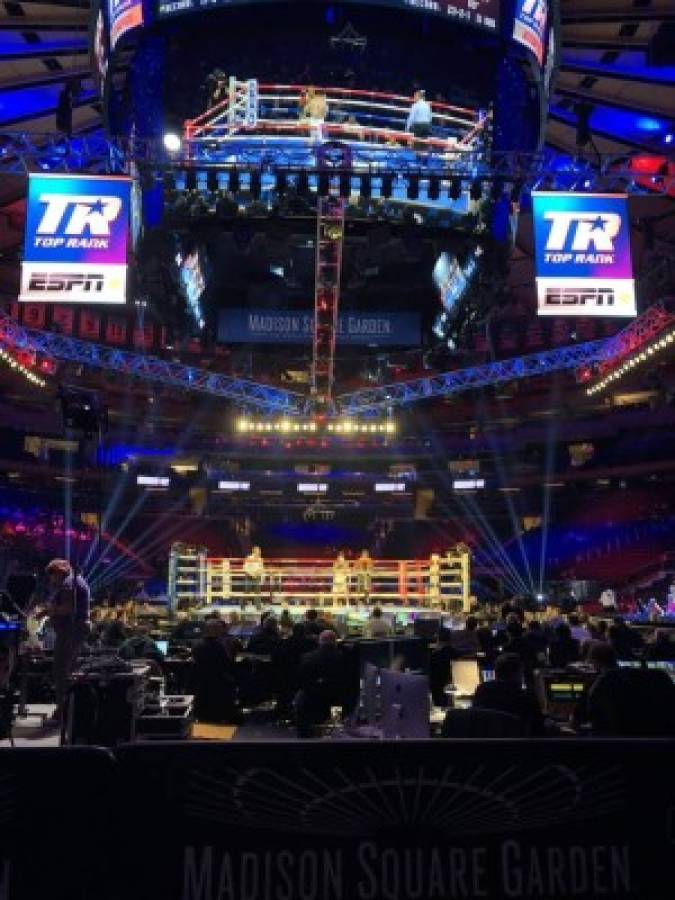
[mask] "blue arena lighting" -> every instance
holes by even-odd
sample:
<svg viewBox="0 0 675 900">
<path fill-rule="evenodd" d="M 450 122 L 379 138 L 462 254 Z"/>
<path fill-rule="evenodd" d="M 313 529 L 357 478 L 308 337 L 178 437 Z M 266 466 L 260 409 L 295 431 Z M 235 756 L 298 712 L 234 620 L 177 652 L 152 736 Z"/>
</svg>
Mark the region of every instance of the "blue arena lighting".
<svg viewBox="0 0 675 900">
<path fill-rule="evenodd" d="M 645 116 L 641 116 L 636 119 L 636 127 L 642 131 L 651 132 L 658 132 L 663 126 L 661 122 L 654 118 Z"/>
</svg>

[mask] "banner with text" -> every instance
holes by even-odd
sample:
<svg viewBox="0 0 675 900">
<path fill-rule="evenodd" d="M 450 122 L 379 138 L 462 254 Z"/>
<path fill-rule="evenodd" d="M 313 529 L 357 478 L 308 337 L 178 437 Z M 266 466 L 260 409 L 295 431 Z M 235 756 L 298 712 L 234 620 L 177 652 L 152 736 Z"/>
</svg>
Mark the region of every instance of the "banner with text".
<svg viewBox="0 0 675 900">
<path fill-rule="evenodd" d="M 674 789 L 672 779 L 663 779 L 657 792 L 644 789 L 644 772 L 669 772 L 673 742 L 610 742 L 568 739 L 533 741 L 339 741 L 313 743 L 271 742 L 126 747 L 118 751 L 122 809 L 132 809 L 142 795 L 145 815 L 130 817 L 124 834 L 128 844 L 118 856 L 133 874 L 125 896 L 130 900 L 255 900 L 404 900 L 502 898 L 550 900 L 670 900 Z M 163 866 L 147 866 L 147 859 L 163 859 Z"/>
<path fill-rule="evenodd" d="M 532 201 L 539 316 L 571 316 L 632 317 L 637 314 L 630 242 L 630 223 L 626 195 L 582 194 L 556 192 L 532 192 Z"/>
<path fill-rule="evenodd" d="M 127 253 L 131 180 L 125 177 L 74 175 L 31 175 L 29 176 L 24 255 L 21 270 L 20 301 L 61 302 L 90 304 L 99 303 L 124 304 L 126 297 Z"/>
<path fill-rule="evenodd" d="M 224 343 L 310 343 L 313 334 L 314 318 L 313 313 L 282 310 L 242 309 L 222 310 L 219 317 L 218 340 Z M 348 345 L 394 346 L 398 345 L 413 346 L 420 343 L 420 316 L 416 313 L 373 313 L 343 312 L 338 317 L 337 339 L 339 344 Z"/>
<path fill-rule="evenodd" d="M 516 5 L 513 35 L 514 39 L 529 49 L 537 59 L 539 66 L 543 65 L 549 4 L 547 0 L 516 0 Z"/>
</svg>

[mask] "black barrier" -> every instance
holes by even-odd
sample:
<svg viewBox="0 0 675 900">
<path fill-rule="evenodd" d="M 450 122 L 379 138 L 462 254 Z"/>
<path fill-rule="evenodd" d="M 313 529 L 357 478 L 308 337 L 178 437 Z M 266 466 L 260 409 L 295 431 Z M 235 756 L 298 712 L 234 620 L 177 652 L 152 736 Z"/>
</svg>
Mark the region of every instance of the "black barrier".
<svg viewBox="0 0 675 900">
<path fill-rule="evenodd" d="M 118 750 L 124 808 L 141 802 L 146 815 L 126 830 L 127 844 L 121 856 L 134 874 L 124 895 L 129 900 L 415 900 L 462 898 L 580 900 L 673 900 L 672 854 L 675 849 L 675 785 L 672 775 L 675 741 L 459 741 L 358 743 L 335 741 L 318 743 L 255 743 L 131 746 Z"/>
<path fill-rule="evenodd" d="M 114 761 L 106 751 L 86 748 L 0 749 L 0 900 L 106 900 L 113 897 L 111 844 L 117 840 L 117 828 L 111 828 L 111 790 L 113 786 Z"/>
</svg>

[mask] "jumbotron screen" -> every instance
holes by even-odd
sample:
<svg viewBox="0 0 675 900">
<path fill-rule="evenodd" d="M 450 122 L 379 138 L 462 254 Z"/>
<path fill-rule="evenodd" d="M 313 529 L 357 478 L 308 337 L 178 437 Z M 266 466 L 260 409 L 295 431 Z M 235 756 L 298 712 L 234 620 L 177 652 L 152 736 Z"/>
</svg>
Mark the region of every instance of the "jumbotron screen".
<svg viewBox="0 0 675 900">
<path fill-rule="evenodd" d="M 461 23 L 486 29 L 495 32 L 499 26 L 500 0 L 368 0 L 375 5 L 407 8 L 427 14 L 438 15 Z M 164 19 L 179 15 L 204 11 L 212 9 L 257 2 L 270 2 L 270 0 L 157 0 L 157 8 L 158 18 Z"/>
</svg>

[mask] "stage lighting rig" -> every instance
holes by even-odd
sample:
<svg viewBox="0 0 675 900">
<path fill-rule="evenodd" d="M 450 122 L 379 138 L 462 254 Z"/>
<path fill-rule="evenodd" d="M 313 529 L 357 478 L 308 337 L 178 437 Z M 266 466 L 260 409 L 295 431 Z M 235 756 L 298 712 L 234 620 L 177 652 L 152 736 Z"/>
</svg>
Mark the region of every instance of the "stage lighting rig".
<svg viewBox="0 0 675 900">
<path fill-rule="evenodd" d="M 12 370 L 23 376 L 27 381 L 36 386 L 42 388 L 46 388 L 46 382 L 22 363 L 11 353 L 4 348 L 0 348 L 0 360 L 8 366 Z"/>
<path fill-rule="evenodd" d="M 286 418 L 276 419 L 254 419 L 242 415 L 236 422 L 236 432 L 241 435 L 270 436 L 331 436 L 360 438 L 364 436 L 394 436 L 397 432 L 397 423 L 392 418 L 380 419 L 359 419 L 352 417 L 329 418 L 321 417 L 305 419 Z"/>
<path fill-rule="evenodd" d="M 673 350 L 675 343 L 675 329 L 659 336 L 654 340 L 624 360 L 621 365 L 607 374 L 593 386 L 586 389 L 587 396 L 594 396 L 604 391 L 626 375 L 652 361 L 663 357 L 664 351 Z"/>
</svg>

